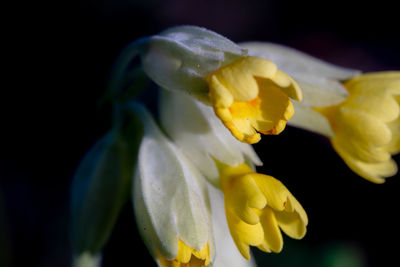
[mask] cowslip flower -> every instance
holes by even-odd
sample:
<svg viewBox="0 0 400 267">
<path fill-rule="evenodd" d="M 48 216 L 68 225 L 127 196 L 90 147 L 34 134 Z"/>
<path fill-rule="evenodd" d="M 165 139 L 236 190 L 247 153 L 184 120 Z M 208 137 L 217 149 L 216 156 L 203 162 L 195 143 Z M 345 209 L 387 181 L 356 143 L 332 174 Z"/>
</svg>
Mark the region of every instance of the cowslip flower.
<svg viewBox="0 0 400 267">
<path fill-rule="evenodd" d="M 263 251 L 268 252 L 281 252 L 283 245 L 281 230 L 289 236 L 293 238 L 300 239 L 304 237 L 308 220 L 306 213 L 300 204 L 281 182 L 271 176 L 256 173 L 246 163 L 235 167 L 221 165 L 221 188 L 225 197 L 225 203 L 226 215 L 230 231 L 235 242 L 240 252 L 246 259 L 250 258 L 249 246 L 256 246 Z"/>
<path fill-rule="evenodd" d="M 164 89 L 186 92 L 207 104 L 213 106 L 216 115 L 239 141 L 250 143 L 257 143 L 260 139 L 260 133 L 267 134 L 278 134 L 282 131 L 294 112 L 292 103 L 290 99 L 301 100 L 302 96 L 300 88 L 292 78 L 278 69 L 274 63 L 263 58 L 247 56 L 247 51 L 225 38 L 213 32 L 202 28 L 190 26 L 182 26 L 169 29 L 159 34 L 140 41 L 135 49 L 140 50 L 143 69 L 150 78 Z"/>
<path fill-rule="evenodd" d="M 286 188 L 276 179 L 270 176 L 255 173 L 252 164 L 261 165 L 261 162 L 252 148 L 249 144 L 244 144 L 233 138 L 223 126 L 221 122 L 212 116 L 212 108 L 181 93 L 163 91 L 160 103 L 160 114 L 163 127 L 174 142 L 200 170 L 207 180 L 223 192 L 226 218 L 227 224 L 234 243 L 244 258 L 250 259 L 250 251 L 249 246 L 256 246 L 266 252 L 278 252 L 282 249 L 283 241 L 280 229 L 291 237 L 299 239 L 305 235 L 308 221 L 306 213 L 299 203 Z M 217 202 L 221 200 L 211 198 L 211 203 Z"/>
<path fill-rule="evenodd" d="M 341 68 L 321 61 L 292 49 L 272 44 L 262 43 L 248 43 L 242 45 L 249 49 L 251 54 L 257 55 L 274 61 L 283 70 L 288 72 L 300 85 L 304 93 L 304 102 L 295 104 L 296 112 L 289 124 L 322 134 L 329 138 L 333 147 L 350 169 L 360 176 L 374 183 L 383 183 L 387 177 L 397 174 L 397 163 L 390 157 L 400 152 L 400 110 L 399 106 L 400 88 L 400 71 L 361 74 L 359 71 Z"/>
<path fill-rule="evenodd" d="M 139 117 L 143 125 L 143 137 L 139 149 L 134 181 L 133 197 L 134 209 L 139 230 L 147 247 L 160 266 L 202 266 L 209 265 L 213 258 L 214 253 L 207 188 L 199 172 L 190 162 L 161 132 L 149 113 L 142 105 L 132 104 L 128 108 Z"/>
<path fill-rule="evenodd" d="M 293 105 L 290 99 L 301 100 L 301 91 L 297 84 L 286 74 L 279 70 L 273 62 L 256 57 L 245 57 L 235 61 L 232 63 L 217 70 L 206 77 L 210 90 L 209 94 L 215 113 L 236 138 L 241 141 L 252 144 L 258 142 L 261 138 L 259 133 L 268 134 L 278 134 L 284 130 L 287 121 L 291 118 L 294 113 Z"/>
</svg>

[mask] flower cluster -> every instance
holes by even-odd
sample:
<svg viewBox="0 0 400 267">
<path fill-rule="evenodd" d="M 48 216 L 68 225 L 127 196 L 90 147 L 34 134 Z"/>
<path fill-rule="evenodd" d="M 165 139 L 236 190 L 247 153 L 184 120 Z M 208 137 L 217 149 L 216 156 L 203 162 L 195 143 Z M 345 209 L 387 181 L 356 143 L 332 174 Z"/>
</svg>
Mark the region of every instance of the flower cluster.
<svg viewBox="0 0 400 267">
<path fill-rule="evenodd" d="M 371 181 L 378 183 L 397 172 L 397 166 L 390 156 L 400 151 L 400 120 L 399 116 L 400 90 L 400 72 L 392 72 L 360 75 L 359 71 L 336 67 L 289 48 L 267 43 L 247 43 L 237 45 L 224 37 L 203 28 L 184 26 L 169 29 L 157 35 L 136 41 L 123 52 L 116 64 L 107 95 L 114 107 L 114 125 L 111 131 L 95 145 L 82 162 L 76 173 L 72 190 L 72 238 L 77 256 L 74 262 L 77 267 L 93 258 L 92 265 L 99 266 L 101 250 L 108 238 L 123 203 L 131 196 L 138 227 L 144 242 L 159 266 L 255 266 L 251 258 L 250 245 L 266 252 L 280 252 L 283 247 L 282 232 L 295 239 L 303 239 L 308 223 L 307 214 L 299 202 L 277 178 L 256 172 L 256 167 L 263 164 L 251 145 L 261 140 L 261 135 L 275 135 L 283 131 L 288 124 L 330 137 L 333 147 L 354 172 Z M 137 75 L 138 71 L 129 69 L 132 58 L 140 56 L 141 65 L 137 67 L 159 86 L 158 114 L 153 114 L 141 103 L 133 101 L 131 92 L 126 92 L 126 88 L 141 89 L 132 84 L 131 74 Z"/>
</svg>

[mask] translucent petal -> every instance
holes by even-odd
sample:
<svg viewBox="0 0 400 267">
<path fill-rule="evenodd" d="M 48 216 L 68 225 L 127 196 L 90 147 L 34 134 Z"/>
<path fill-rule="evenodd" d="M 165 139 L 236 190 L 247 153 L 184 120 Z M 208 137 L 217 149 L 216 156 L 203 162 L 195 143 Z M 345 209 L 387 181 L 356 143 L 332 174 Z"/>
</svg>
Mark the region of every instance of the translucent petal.
<svg viewBox="0 0 400 267">
<path fill-rule="evenodd" d="M 319 113 L 315 111 L 309 107 L 297 102 L 293 102 L 294 110 L 295 110 L 294 114 L 291 119 L 287 122 L 288 125 L 296 127 L 317 133 L 323 135 L 327 137 L 333 137 L 334 135 L 333 131 L 329 122 L 324 116 Z"/>
<path fill-rule="evenodd" d="M 241 48 L 226 38 L 209 30 L 203 28 L 191 26 L 181 26 L 168 29 L 159 34 L 146 39 L 142 39 L 143 46 L 141 56 L 142 65 L 144 70 L 149 77 L 160 86 L 169 90 L 189 92 L 194 96 L 206 102 L 208 101 L 208 87 L 204 77 L 208 74 L 225 65 L 247 54 L 247 50 Z"/>
<path fill-rule="evenodd" d="M 201 176 L 197 170 L 175 146 L 165 138 L 148 113 L 140 106 L 133 107 L 141 118 L 144 125 L 144 136 L 139 150 L 137 170 L 135 176 L 137 186 L 134 191 L 134 197 L 142 200 L 143 207 L 135 208 L 136 211 L 145 211 L 145 214 L 136 213 L 138 224 L 144 239 L 153 237 L 147 237 L 146 227 L 153 228 L 156 236 L 160 241 L 159 253 L 166 258 L 174 258 L 178 251 L 178 237 L 191 248 L 200 251 L 210 239 L 210 233 L 206 189 Z M 149 220 L 145 220 L 146 216 Z"/>
<path fill-rule="evenodd" d="M 298 74 L 308 73 L 312 74 L 316 77 L 324 77 L 336 80 L 345 80 L 360 73 L 360 71 L 351 69 L 344 68 L 328 63 L 292 48 L 287 47 L 282 45 L 264 42 L 248 42 L 244 43 L 241 43 L 240 46 L 248 49 L 251 56 L 256 56 L 265 58 L 275 63 L 278 67 L 278 68 L 292 76 L 296 76 Z"/>
<path fill-rule="evenodd" d="M 235 139 L 221 122 L 215 115 L 212 108 L 184 94 L 177 93 L 161 90 L 160 112 L 161 122 L 167 133 L 181 150 L 213 184 L 218 184 L 219 174 L 214 159 L 231 166 L 235 166 L 244 163 L 245 157 L 250 158 L 253 163 L 260 166 L 262 163 L 253 149 L 250 145 L 242 143 Z"/>
<path fill-rule="evenodd" d="M 299 85 L 303 93 L 303 99 L 301 103 L 302 104 L 308 107 L 321 107 L 333 105 L 343 102 L 347 97 L 348 93 L 342 83 L 338 81 L 334 80 L 330 80 L 324 77 L 316 77 L 312 76 L 313 79 L 308 78 L 311 75 L 293 76 Z"/>
</svg>

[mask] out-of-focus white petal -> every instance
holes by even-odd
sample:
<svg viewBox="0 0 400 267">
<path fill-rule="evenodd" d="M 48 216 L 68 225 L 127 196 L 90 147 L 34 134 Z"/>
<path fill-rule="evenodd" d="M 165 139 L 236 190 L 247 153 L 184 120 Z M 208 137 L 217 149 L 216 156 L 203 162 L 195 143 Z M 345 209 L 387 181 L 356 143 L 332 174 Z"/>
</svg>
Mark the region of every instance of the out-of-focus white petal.
<svg viewBox="0 0 400 267">
<path fill-rule="evenodd" d="M 214 159 L 222 162 L 228 165 L 236 166 L 244 162 L 247 158 L 256 165 L 262 165 L 261 161 L 251 146 L 236 140 L 223 124 L 215 115 L 212 108 L 192 98 L 181 93 L 170 92 L 166 90 L 161 90 L 160 111 L 160 118 L 163 127 L 174 142 L 182 151 L 210 181 L 214 184 L 218 183 L 219 175 Z"/>
<path fill-rule="evenodd" d="M 357 70 L 339 67 L 316 58 L 294 49 L 284 46 L 272 43 L 248 42 L 240 45 L 250 50 L 248 54 L 263 57 L 276 63 L 278 67 L 293 77 L 299 85 L 303 93 L 303 99 L 301 103 L 293 102 L 295 111 L 293 116 L 288 122 L 289 125 L 301 128 L 331 137 L 334 135 L 331 126 L 326 118 L 312 109 L 311 107 L 321 107 L 334 105 L 343 102 L 349 94 L 341 82 L 361 73 Z"/>
<path fill-rule="evenodd" d="M 99 267 L 101 266 L 102 256 L 103 255 L 99 254 L 94 255 L 88 252 L 85 252 L 81 254 L 74 257 L 72 265 L 72 267 Z"/>
<path fill-rule="evenodd" d="M 157 251 L 163 257 L 173 259 L 178 253 L 178 239 L 182 240 L 187 246 L 199 251 L 211 240 L 211 234 L 207 195 L 206 187 L 200 173 L 172 143 L 165 137 L 144 107 L 135 104 L 129 108 L 141 118 L 144 128 L 144 135 L 139 149 L 138 162 L 135 174 L 135 179 L 133 195 L 136 218 L 140 232 L 151 252 Z"/>
<path fill-rule="evenodd" d="M 216 250 L 216 254 L 214 262 L 209 266 L 220 267 L 256 267 L 253 256 L 250 261 L 246 260 L 240 253 L 237 248 L 229 232 L 229 228 L 227 224 L 226 215 L 225 217 L 224 198 L 223 193 L 212 186 L 208 185 L 210 199 L 211 201 L 212 219 L 214 238 Z"/>
<path fill-rule="evenodd" d="M 291 119 L 290 119 L 288 123 L 289 125 L 307 130 L 323 135 L 327 137 L 333 137 L 334 135 L 333 131 L 328 120 L 324 116 L 310 108 L 303 105 L 297 102 L 293 102 L 293 107 L 294 105 L 295 112 Z"/>
<path fill-rule="evenodd" d="M 340 82 L 326 79 L 322 77 L 314 77 L 312 82 L 308 79 L 296 78 L 299 85 L 303 93 L 303 100 L 300 102 L 305 106 L 320 107 L 337 104 L 345 100 L 348 95 L 348 93 Z"/>
<path fill-rule="evenodd" d="M 278 68 L 292 76 L 302 89 L 303 95 L 303 105 L 317 107 L 338 104 L 346 98 L 348 93 L 341 82 L 361 73 L 360 71 L 341 67 L 328 63 L 292 48 L 272 43 L 253 42 L 241 43 L 242 47 L 249 49 L 249 54 L 265 58 L 272 61 L 277 64 Z"/>
<path fill-rule="evenodd" d="M 277 44 L 265 42 L 248 42 L 244 43 L 241 43 L 240 46 L 249 50 L 249 54 L 252 55 L 262 57 L 272 61 L 283 71 L 293 76 L 305 74 L 312 74 L 317 77 L 325 77 L 334 80 L 346 80 L 360 73 L 360 71 L 336 66 L 292 48 Z"/>
</svg>

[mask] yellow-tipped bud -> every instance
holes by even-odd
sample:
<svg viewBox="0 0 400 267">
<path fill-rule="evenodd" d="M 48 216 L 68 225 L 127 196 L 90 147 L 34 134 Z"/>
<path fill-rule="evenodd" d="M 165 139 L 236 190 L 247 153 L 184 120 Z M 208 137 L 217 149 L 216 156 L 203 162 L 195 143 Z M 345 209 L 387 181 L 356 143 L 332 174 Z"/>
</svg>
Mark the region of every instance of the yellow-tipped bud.
<svg viewBox="0 0 400 267">
<path fill-rule="evenodd" d="M 256 246 L 260 249 L 266 252 L 280 252 L 283 246 L 283 242 L 281 230 L 289 236 L 293 238 L 300 239 L 305 235 L 308 222 L 306 213 L 300 204 L 281 182 L 271 176 L 255 173 L 245 163 L 236 167 L 225 166 L 221 166 L 221 182 L 222 188 L 225 198 L 225 208 L 228 225 L 233 239 L 240 252 L 246 259 L 250 259 L 250 253 L 249 246 Z"/>
<path fill-rule="evenodd" d="M 173 259 L 167 259 L 158 254 L 157 258 L 162 267 L 201 267 L 209 265 L 210 261 L 210 255 L 209 246 L 207 243 L 199 252 L 193 249 L 186 245 L 183 241 L 179 240 L 178 243 L 178 251 L 177 256 Z"/>
<path fill-rule="evenodd" d="M 372 73 L 358 76 L 348 81 L 344 84 L 349 93 L 348 98 L 341 103 L 333 106 L 315 109 L 325 116 L 329 120 L 335 136 L 330 139 L 334 148 L 352 170 L 359 175 L 366 179 L 376 183 L 383 183 L 385 178 L 392 176 L 397 173 L 397 165 L 391 157 L 391 154 L 397 154 L 400 150 L 400 110 L 399 106 L 400 100 L 400 72 L 384 72 L 380 73 Z"/>
</svg>

